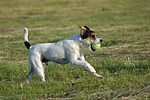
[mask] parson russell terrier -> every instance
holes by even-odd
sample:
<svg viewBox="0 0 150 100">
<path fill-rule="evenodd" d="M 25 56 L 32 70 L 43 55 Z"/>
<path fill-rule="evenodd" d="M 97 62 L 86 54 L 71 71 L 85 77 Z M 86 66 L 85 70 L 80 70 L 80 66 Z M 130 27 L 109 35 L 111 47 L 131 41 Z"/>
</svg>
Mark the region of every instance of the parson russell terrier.
<svg viewBox="0 0 150 100">
<path fill-rule="evenodd" d="M 24 33 L 23 37 L 25 46 L 29 49 L 29 55 L 28 57 L 30 65 L 30 69 L 29 73 L 25 76 L 25 81 L 28 82 L 29 82 L 30 78 L 35 74 L 39 74 L 37 75 L 39 76 L 41 81 L 45 81 L 44 69 L 43 62 L 47 65 L 48 65 L 48 62 L 54 62 L 60 64 L 65 64 L 69 63 L 71 65 L 75 65 L 84 67 L 85 69 L 93 75 L 99 78 L 103 78 L 104 77 L 96 73 L 95 69 L 85 60 L 82 50 L 82 47 L 89 47 L 87 48 L 91 51 L 97 51 L 92 48 L 92 44 L 98 44 L 103 42 L 102 38 L 99 38 L 95 32 L 91 30 L 86 26 L 82 27 L 78 27 L 81 28 L 81 32 L 73 35 L 70 37 L 66 39 L 59 41 L 55 43 L 48 43 L 38 44 L 33 46 L 32 47 L 28 41 L 28 29 L 26 28 L 24 28 Z"/>
</svg>

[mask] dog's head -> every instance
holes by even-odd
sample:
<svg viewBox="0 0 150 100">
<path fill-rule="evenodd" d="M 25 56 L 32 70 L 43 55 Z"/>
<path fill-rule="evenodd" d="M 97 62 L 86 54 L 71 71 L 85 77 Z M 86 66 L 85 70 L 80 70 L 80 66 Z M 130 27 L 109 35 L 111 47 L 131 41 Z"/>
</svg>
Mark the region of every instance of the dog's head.
<svg viewBox="0 0 150 100">
<path fill-rule="evenodd" d="M 98 37 L 96 32 L 95 32 L 91 30 L 86 26 L 82 27 L 78 27 L 82 29 L 81 30 L 80 34 L 82 38 L 82 43 L 85 44 L 83 45 L 88 47 L 90 51 L 96 51 L 96 50 L 92 48 L 92 44 L 99 44 L 103 42 L 103 39 Z"/>
</svg>

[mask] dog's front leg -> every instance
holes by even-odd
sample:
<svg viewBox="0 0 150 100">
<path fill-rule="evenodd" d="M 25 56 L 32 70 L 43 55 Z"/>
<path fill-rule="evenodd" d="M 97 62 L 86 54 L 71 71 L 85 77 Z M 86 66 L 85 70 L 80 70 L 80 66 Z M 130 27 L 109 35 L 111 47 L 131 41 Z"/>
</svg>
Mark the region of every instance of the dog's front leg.
<svg viewBox="0 0 150 100">
<path fill-rule="evenodd" d="M 103 78 L 104 77 L 96 73 L 95 69 L 86 61 L 84 60 L 74 59 L 76 58 L 72 59 L 70 62 L 70 65 L 75 65 L 84 67 L 85 69 L 93 75 L 99 78 Z"/>
</svg>

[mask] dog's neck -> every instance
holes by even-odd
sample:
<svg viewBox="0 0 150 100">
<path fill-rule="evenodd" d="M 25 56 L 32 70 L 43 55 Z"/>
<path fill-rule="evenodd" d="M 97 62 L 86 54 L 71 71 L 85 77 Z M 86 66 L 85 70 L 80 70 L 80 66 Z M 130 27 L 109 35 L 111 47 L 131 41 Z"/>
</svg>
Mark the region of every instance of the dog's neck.
<svg viewBox="0 0 150 100">
<path fill-rule="evenodd" d="M 79 42 L 80 47 L 88 47 L 89 45 L 87 42 L 87 40 L 82 38 L 79 38 L 78 44 Z M 85 41 L 86 41 L 86 42 L 85 43 Z"/>
<path fill-rule="evenodd" d="M 77 43 L 82 48 L 82 47 L 88 47 L 88 43 L 86 43 L 87 42 L 86 39 L 84 39 L 81 37 L 80 33 L 75 34 L 71 36 L 69 38 L 67 38 L 67 40 L 73 40 L 78 43 Z M 86 41 L 86 42 L 85 41 Z"/>
<path fill-rule="evenodd" d="M 71 36 L 68 38 L 66 39 L 71 40 L 73 40 L 78 43 L 78 44 L 81 48 L 84 47 L 88 47 L 89 46 L 87 42 L 89 42 L 87 40 L 82 38 L 80 34 L 81 33 L 76 33 L 78 34 L 75 34 Z"/>
<path fill-rule="evenodd" d="M 81 33 L 78 33 L 79 37 L 78 39 L 78 43 L 81 48 L 84 47 L 88 47 L 89 45 L 87 40 L 85 39 L 83 39 L 82 35 L 81 37 Z"/>
</svg>

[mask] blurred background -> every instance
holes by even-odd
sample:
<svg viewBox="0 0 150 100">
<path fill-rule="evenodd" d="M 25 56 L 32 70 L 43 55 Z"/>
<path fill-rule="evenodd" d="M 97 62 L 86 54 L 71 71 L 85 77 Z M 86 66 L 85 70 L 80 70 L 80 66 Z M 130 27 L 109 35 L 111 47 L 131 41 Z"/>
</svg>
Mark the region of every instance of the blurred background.
<svg viewBox="0 0 150 100">
<path fill-rule="evenodd" d="M 22 0 L 0 0 L 0 89 L 0 99 L 52 99 L 56 98 L 71 99 L 95 99 L 99 100 L 114 99 L 150 99 L 150 85 L 150 28 L 150 0 Z M 103 38 L 104 41 L 101 48 L 97 52 L 91 53 L 85 47 L 83 50 L 86 59 L 98 72 L 104 76 L 104 79 L 98 79 L 90 75 L 85 69 L 80 66 L 61 65 L 50 62 L 48 67 L 45 67 L 46 83 L 41 83 L 37 75 L 32 78 L 30 84 L 27 84 L 24 80 L 24 76 L 29 72 L 28 52 L 23 43 L 23 30 L 26 26 L 29 30 L 29 41 L 32 45 L 49 42 L 56 42 L 66 38 L 80 31 L 79 27 L 85 25 L 89 27 L 96 32 L 97 32 L 99 37 Z"/>
</svg>

